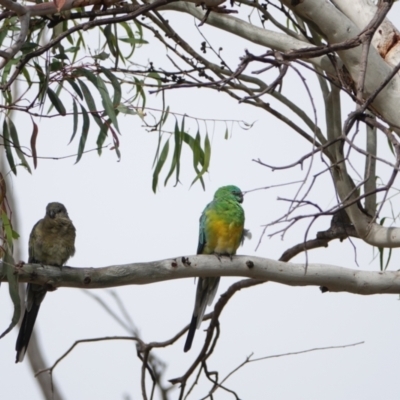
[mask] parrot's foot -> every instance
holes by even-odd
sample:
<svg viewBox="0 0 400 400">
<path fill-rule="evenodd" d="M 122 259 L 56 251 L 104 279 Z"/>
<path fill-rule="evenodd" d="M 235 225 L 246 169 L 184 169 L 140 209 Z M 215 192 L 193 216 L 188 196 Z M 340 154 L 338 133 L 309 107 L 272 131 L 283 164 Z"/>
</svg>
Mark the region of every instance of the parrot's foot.
<svg viewBox="0 0 400 400">
<path fill-rule="evenodd" d="M 214 253 L 214 254 L 218 259 L 221 263 L 221 257 L 229 257 L 232 262 L 233 258 L 233 255 L 229 254 L 224 254 Z"/>
<path fill-rule="evenodd" d="M 226 6 L 208 6 L 204 3 L 203 3 L 196 5 L 199 6 L 200 6 L 207 11 L 205 15 L 198 26 L 200 27 L 201 26 L 206 22 L 209 15 L 211 11 L 218 13 L 227 14 L 238 13 L 238 10 L 226 9 Z"/>
<path fill-rule="evenodd" d="M 19 262 L 15 265 L 16 270 L 17 269 L 21 269 L 25 264 L 25 262 L 23 261 L 21 261 Z"/>
</svg>

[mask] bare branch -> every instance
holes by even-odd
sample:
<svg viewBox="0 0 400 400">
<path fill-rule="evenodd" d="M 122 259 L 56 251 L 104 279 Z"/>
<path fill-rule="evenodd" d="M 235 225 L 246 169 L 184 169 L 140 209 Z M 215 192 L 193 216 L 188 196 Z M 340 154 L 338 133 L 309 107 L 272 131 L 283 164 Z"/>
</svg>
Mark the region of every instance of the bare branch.
<svg viewBox="0 0 400 400">
<path fill-rule="evenodd" d="M 17 38 L 13 44 L 7 49 L 2 51 L 0 55 L 4 60 L 0 60 L 0 70 L 5 66 L 7 62 L 15 56 L 21 48 L 25 41 L 28 34 L 29 29 L 30 17 L 30 12 L 28 8 L 18 3 L 11 0 L 0 0 L 0 4 L 4 7 L 11 10 L 15 12 L 19 19 L 21 25 L 19 34 Z"/>
<path fill-rule="evenodd" d="M 377 272 L 364 271 L 324 264 L 308 264 L 308 275 L 304 276 L 305 264 L 284 263 L 269 259 L 251 256 L 234 256 L 232 260 L 227 257 L 222 257 L 220 261 L 216 262 L 215 256 L 201 255 L 180 257 L 145 263 L 138 263 L 98 268 L 82 268 L 64 267 L 60 270 L 53 267 L 43 266 L 35 264 L 25 264 L 15 270 L 21 282 L 28 282 L 45 285 L 53 288 L 60 287 L 70 287 L 92 289 L 138 284 L 146 284 L 168 280 L 191 277 L 238 276 L 271 281 L 293 286 L 327 286 L 332 291 L 343 291 L 364 295 L 380 293 L 400 293 L 400 272 L 395 271 Z M 2 264 L 0 270 L 0 276 L 2 276 Z M 389 232 L 393 229 L 387 228 Z"/>
</svg>

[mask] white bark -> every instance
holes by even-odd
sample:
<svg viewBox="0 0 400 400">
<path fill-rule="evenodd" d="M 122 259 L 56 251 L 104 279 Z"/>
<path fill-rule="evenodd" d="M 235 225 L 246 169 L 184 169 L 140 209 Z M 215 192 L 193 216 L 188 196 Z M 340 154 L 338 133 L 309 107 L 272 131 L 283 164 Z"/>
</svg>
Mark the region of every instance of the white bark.
<svg viewBox="0 0 400 400">
<path fill-rule="evenodd" d="M 389 65 L 394 66 L 398 64 L 400 60 L 400 33 L 390 20 L 386 18 L 374 35 L 372 42 L 372 44 L 378 51 L 381 56 Z M 331 1 L 361 30 L 365 28 L 374 16 L 377 10 L 377 6 L 370 0 L 354 0 L 350 1 L 346 0 L 335 0 Z"/>
<path fill-rule="evenodd" d="M 342 42 L 357 36 L 362 31 L 357 26 L 338 9 L 326 0 L 305 0 L 295 7 L 291 6 L 291 0 L 280 0 L 283 4 L 290 8 L 301 17 L 313 21 L 326 36 L 329 43 L 333 44 Z M 397 75 L 380 93 L 373 103 L 374 108 L 390 123 L 400 127 L 400 113 L 398 112 L 400 103 L 400 77 Z M 392 68 L 386 63 L 374 48 L 371 48 L 368 58 L 368 65 L 365 82 L 364 98 L 369 97 L 380 85 L 390 73 Z M 346 66 L 354 81 L 357 82 L 360 70 L 361 54 L 361 46 L 338 52 L 341 59 Z"/>
<path fill-rule="evenodd" d="M 277 51 L 286 52 L 301 49 L 307 47 L 312 47 L 307 43 L 296 39 L 285 34 L 262 28 L 257 27 L 236 17 L 211 12 L 206 21 L 207 24 L 233 34 L 251 42 Z M 181 2 L 171 3 L 165 6 L 159 8 L 159 10 L 166 10 L 183 12 L 191 15 L 201 21 L 204 17 L 205 13 L 202 9 L 187 2 Z M 327 56 L 323 56 L 305 60 L 317 67 L 321 68 L 329 73 L 336 73 L 331 62 Z"/>
<path fill-rule="evenodd" d="M 151 262 L 130 264 L 97 268 L 79 268 L 65 267 L 61 269 L 52 267 L 26 264 L 21 268 L 16 269 L 21 281 L 52 285 L 56 287 L 70 287 L 91 289 L 112 287 L 126 285 L 145 284 L 174 279 L 193 277 L 232 276 L 253 278 L 276 282 L 292 286 L 325 286 L 332 292 L 347 292 L 366 295 L 375 294 L 400 294 L 400 271 L 373 272 L 357 270 L 324 264 L 309 264 L 305 275 L 305 264 L 286 263 L 264 258 L 249 256 L 234 256 L 232 260 L 227 257 L 222 257 L 219 261 L 215 256 L 197 255 L 195 256 L 180 257 Z M 2 276 L 2 267 L 0 263 L 0 276 Z"/>
</svg>

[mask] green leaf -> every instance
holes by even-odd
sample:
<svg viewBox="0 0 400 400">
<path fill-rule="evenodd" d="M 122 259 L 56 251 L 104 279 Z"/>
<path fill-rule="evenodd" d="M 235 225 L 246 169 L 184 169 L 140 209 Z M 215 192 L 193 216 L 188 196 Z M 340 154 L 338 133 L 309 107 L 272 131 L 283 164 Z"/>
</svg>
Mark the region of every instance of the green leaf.
<svg viewBox="0 0 400 400">
<path fill-rule="evenodd" d="M 125 30 L 129 38 L 134 38 L 134 34 L 129 24 L 125 22 L 122 22 L 118 25 L 125 29 Z M 133 55 L 135 49 L 135 45 L 133 45 L 132 44 L 131 49 L 130 53 L 125 57 L 128 59 Z"/>
<path fill-rule="evenodd" d="M 90 70 L 84 68 L 80 68 L 75 72 L 77 72 L 84 76 L 96 87 L 97 83 L 97 79 L 96 75 L 91 72 Z"/>
<path fill-rule="evenodd" d="M 77 159 L 75 163 L 78 163 L 82 156 L 84 151 L 87 138 L 89 130 L 90 122 L 88 114 L 86 110 L 82 105 L 81 107 L 83 118 L 83 123 L 81 136 L 79 144 L 78 149 Z"/>
<path fill-rule="evenodd" d="M 179 180 L 180 164 L 180 159 L 182 144 L 182 132 L 179 128 L 177 123 L 176 121 L 174 132 L 174 144 L 175 146 L 173 158 L 172 158 L 170 170 L 164 182 L 164 185 L 166 185 L 169 179 L 172 175 L 175 170 L 176 170 L 176 184 L 177 184 Z"/>
<path fill-rule="evenodd" d="M 147 74 L 148 77 L 153 79 L 156 80 L 158 88 L 160 88 L 162 84 L 160 75 L 157 72 L 153 71 Z"/>
<path fill-rule="evenodd" d="M 64 63 L 61 62 L 57 60 L 53 60 L 51 64 L 50 65 L 50 71 L 53 72 L 59 71 L 63 69 Z"/>
<path fill-rule="evenodd" d="M 32 83 L 28 69 L 25 67 L 22 68 L 22 73 L 25 79 L 28 84 L 28 89 L 30 89 L 32 85 Z"/>
<path fill-rule="evenodd" d="M 116 43 L 114 34 L 111 31 L 111 29 L 112 25 L 110 24 L 103 29 L 103 33 L 106 39 L 107 44 L 109 49 L 111 53 L 114 57 L 117 57 L 117 53 L 116 49 L 115 44 Z"/>
<path fill-rule="evenodd" d="M 114 95 L 113 102 L 114 108 L 117 108 L 120 104 L 122 93 L 121 86 L 119 81 L 113 73 L 109 70 L 105 68 L 101 67 L 100 68 L 101 70 L 106 76 L 110 81 L 113 87 L 114 91 Z"/>
<path fill-rule="evenodd" d="M 79 87 L 75 82 L 73 79 L 65 79 L 65 81 L 69 83 L 73 89 L 78 95 L 81 99 L 82 100 L 83 100 L 83 96 L 82 92 Z"/>
<path fill-rule="evenodd" d="M 66 53 L 75 53 L 79 51 L 80 49 L 81 48 L 77 46 L 73 46 L 63 51 Z M 71 36 L 70 34 L 68 37 Z"/>
<path fill-rule="evenodd" d="M 33 129 L 30 142 L 31 147 L 31 151 L 33 160 L 34 167 L 36 170 L 37 166 L 37 155 L 36 144 L 38 133 L 38 126 L 37 126 L 32 117 Z"/>
<path fill-rule="evenodd" d="M 116 108 L 117 108 L 117 110 L 124 114 L 133 115 L 137 115 L 138 113 L 130 108 L 129 108 L 123 104 L 119 104 Z"/>
<path fill-rule="evenodd" d="M 162 168 L 167 158 L 169 150 L 169 141 L 168 139 L 164 145 L 164 146 L 157 163 L 153 173 L 152 188 L 153 192 L 156 193 L 156 189 L 157 189 L 159 175 Z"/>
<path fill-rule="evenodd" d="M 42 67 L 36 62 L 34 62 L 35 70 L 40 81 L 39 88 L 38 96 L 41 106 L 45 100 L 46 90 L 48 86 L 48 77 L 43 71 Z"/>
<path fill-rule="evenodd" d="M 87 105 L 90 111 L 93 118 L 97 124 L 100 128 L 101 129 L 103 125 L 102 121 L 98 114 L 95 102 L 94 101 L 93 97 L 87 86 L 82 80 L 78 79 L 77 79 L 79 84 L 81 88 Z"/>
<path fill-rule="evenodd" d="M 200 175 L 200 171 L 198 167 L 199 163 L 202 167 L 204 163 L 204 152 L 201 147 L 200 142 L 200 135 L 198 131 L 195 140 L 193 137 L 186 133 L 183 134 L 183 142 L 187 143 L 191 149 L 192 150 L 193 158 L 193 166 L 196 173 L 196 177 Z M 205 185 L 202 176 L 199 177 L 199 178 L 202 185 L 203 189 L 205 189 Z"/>
<path fill-rule="evenodd" d="M 204 158 L 203 167 L 191 184 L 191 186 L 198 180 L 202 178 L 202 177 L 208 170 L 210 162 L 211 156 L 211 144 L 208 135 L 208 133 L 205 138 L 204 149 Z M 204 184 L 203 187 L 204 189 Z"/>
<path fill-rule="evenodd" d="M 110 149 L 114 149 L 117 155 L 118 159 L 122 158 L 121 157 L 121 154 L 119 148 L 119 141 L 117 133 L 114 129 L 111 124 L 109 124 L 107 125 L 112 135 L 113 140 L 114 144 L 113 148 Z"/>
<path fill-rule="evenodd" d="M 143 39 L 132 38 L 128 37 L 130 38 L 121 38 L 120 40 L 123 42 L 135 45 L 140 44 L 148 44 L 148 41 L 147 41 Z"/>
<path fill-rule="evenodd" d="M 102 147 L 107 137 L 108 127 L 108 125 L 107 124 L 103 124 L 103 127 L 101 128 L 96 142 L 97 146 L 98 155 L 100 156 L 102 153 Z"/>
<path fill-rule="evenodd" d="M 388 139 L 387 138 L 388 145 L 390 150 L 393 156 L 394 155 L 395 155 L 394 149 L 392 144 L 390 140 Z"/>
<path fill-rule="evenodd" d="M 23 54 L 26 54 L 32 51 L 38 47 L 39 45 L 38 43 L 32 42 L 25 42 L 22 46 L 20 50 Z"/>
<path fill-rule="evenodd" d="M 75 100 L 73 100 L 73 131 L 70 140 L 68 144 L 70 144 L 73 140 L 75 136 L 77 131 L 78 121 L 78 112 L 77 105 Z"/>
<path fill-rule="evenodd" d="M 164 110 L 160 121 L 160 126 L 163 126 L 165 123 L 169 115 L 169 112 L 170 108 L 168 105 L 165 111 Z"/>
<path fill-rule="evenodd" d="M 98 54 L 93 56 L 94 59 L 102 60 L 103 61 L 109 58 L 110 56 L 109 54 L 103 51 L 102 52 Z"/>
<path fill-rule="evenodd" d="M 23 165 L 31 174 L 31 170 L 29 165 L 21 149 L 21 147 L 19 141 L 18 132 L 17 134 L 16 128 L 12 120 L 10 118 L 8 123 L 9 127 L 10 134 L 14 147 L 14 148 L 21 162 L 22 167 Z"/>
<path fill-rule="evenodd" d="M 1 216 L 3 228 L 5 233 L 8 248 L 11 249 L 13 248 L 13 237 L 11 224 L 8 217 L 7 213 L 3 210 L 1 212 Z"/>
<path fill-rule="evenodd" d="M 113 105 L 105 84 L 103 80 L 99 77 L 97 77 L 97 87 L 100 93 L 102 99 L 102 103 L 105 110 L 106 114 L 111 120 L 118 132 L 120 132 L 119 130 L 117 118 Z"/>
<path fill-rule="evenodd" d="M 1 46 L 4 40 L 8 33 L 8 27 L 6 25 L 6 20 L 3 24 L 2 28 L 0 30 L 0 46 Z"/>
<path fill-rule="evenodd" d="M 54 55 L 54 58 L 60 60 L 65 60 L 69 61 L 69 58 L 64 52 L 59 54 Z"/>
<path fill-rule="evenodd" d="M 10 144 L 11 144 L 9 130 L 8 125 L 6 119 L 4 119 L 3 126 L 3 137 L 6 154 L 7 159 L 11 169 L 14 174 L 17 175 L 17 171 L 16 168 L 11 149 Z"/>
<path fill-rule="evenodd" d="M 64 116 L 66 115 L 66 110 L 63 104 L 56 93 L 49 87 L 47 89 L 47 93 L 51 102 L 59 113 L 60 114 Z"/>
<path fill-rule="evenodd" d="M 18 276 L 15 272 L 14 266 L 15 262 L 11 253 L 7 245 L 3 259 L 3 268 L 5 269 L 6 275 L 8 281 L 9 291 L 10 296 L 13 302 L 14 308 L 12 320 L 8 328 L 0 335 L 0 339 L 12 330 L 12 329 L 18 322 L 20 318 L 21 310 L 21 302 L 19 294 Z"/>
<path fill-rule="evenodd" d="M 135 77 L 134 80 L 136 88 L 137 93 L 135 97 L 136 97 L 140 96 L 142 99 L 142 106 L 140 106 L 144 109 L 146 105 L 146 96 L 144 90 L 143 91 L 144 82 L 140 80 Z"/>
<path fill-rule="evenodd" d="M 1 81 L 3 85 L 4 84 L 6 83 L 12 67 L 19 62 L 20 58 L 21 57 L 16 57 L 12 59 L 8 60 L 2 71 Z"/>
</svg>

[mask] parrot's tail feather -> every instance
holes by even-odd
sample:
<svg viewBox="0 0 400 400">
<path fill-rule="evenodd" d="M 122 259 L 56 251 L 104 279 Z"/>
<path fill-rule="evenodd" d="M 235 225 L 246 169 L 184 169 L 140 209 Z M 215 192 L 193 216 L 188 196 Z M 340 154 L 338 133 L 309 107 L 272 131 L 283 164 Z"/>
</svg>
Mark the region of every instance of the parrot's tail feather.
<svg viewBox="0 0 400 400">
<path fill-rule="evenodd" d="M 38 313 L 41 304 L 36 304 L 34 303 L 29 311 L 26 310 L 23 319 L 18 336 L 16 344 L 16 349 L 17 353 L 16 358 L 16 363 L 23 361 L 29 342 L 34 326 Z"/>
<path fill-rule="evenodd" d="M 212 285 L 214 286 L 210 287 L 210 292 L 209 290 L 207 304 L 209 307 L 213 302 L 217 292 L 220 280 L 220 278 L 211 278 L 215 280 Z"/>
<path fill-rule="evenodd" d="M 211 305 L 215 297 L 219 284 L 220 278 L 209 277 L 207 278 L 199 278 L 196 293 L 196 297 L 194 310 L 186 341 L 184 351 L 187 352 L 191 347 L 195 332 L 195 330 L 199 328 L 203 319 L 205 311 L 207 305 Z"/>
<path fill-rule="evenodd" d="M 185 344 L 184 348 L 184 352 L 186 352 L 190 350 L 194 337 L 197 325 L 197 317 L 193 316 L 191 321 L 188 333 Z"/>
</svg>

